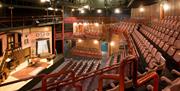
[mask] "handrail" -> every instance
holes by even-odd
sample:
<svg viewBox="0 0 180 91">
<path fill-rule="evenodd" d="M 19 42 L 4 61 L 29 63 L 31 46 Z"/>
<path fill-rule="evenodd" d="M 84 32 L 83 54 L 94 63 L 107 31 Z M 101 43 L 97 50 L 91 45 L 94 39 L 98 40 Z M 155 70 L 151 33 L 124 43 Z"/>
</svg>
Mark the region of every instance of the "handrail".
<svg viewBox="0 0 180 91">
<path fill-rule="evenodd" d="M 94 71 L 84 74 L 81 75 L 74 78 L 72 78 L 65 80 L 61 81 L 63 80 L 55 82 L 54 83 L 46 84 L 46 87 L 45 85 L 46 88 L 52 86 L 55 85 L 62 86 L 75 83 L 76 82 L 89 78 L 94 76 L 99 75 L 105 72 L 115 69 L 119 68 L 120 64 L 114 64 L 114 65 L 107 67 Z M 48 74 L 51 75 L 52 76 L 48 76 L 47 74 L 47 77 L 46 80 L 47 78 L 53 76 L 54 75 L 58 76 L 62 73 L 56 73 L 52 74 Z M 42 87 L 38 87 L 38 88 L 33 89 L 33 90 L 37 90 L 42 89 Z M 44 91 L 46 90 L 42 90 Z M 46 89 L 44 88 L 43 86 L 44 89 Z"/>
<path fill-rule="evenodd" d="M 135 56 L 129 56 L 127 57 L 121 61 L 120 66 L 120 73 L 117 75 L 111 74 L 107 74 L 101 75 L 101 78 L 99 79 L 98 88 L 99 91 L 102 91 L 103 83 L 103 79 L 110 79 L 119 80 L 120 84 L 118 84 L 122 87 L 118 90 L 120 91 L 124 91 L 125 87 L 124 89 L 125 86 L 124 85 L 124 77 L 125 65 L 131 63 L 133 63 L 133 74 L 132 78 L 133 80 L 133 84 L 137 87 L 141 86 L 142 84 L 152 79 L 154 79 L 154 90 L 152 91 L 158 91 L 158 76 L 156 72 L 151 72 L 138 79 L 137 78 L 137 60 Z"/>
<path fill-rule="evenodd" d="M 44 91 L 46 91 L 47 86 L 51 86 L 49 85 L 47 85 L 47 79 L 51 77 L 57 77 L 62 74 L 65 74 L 70 73 L 71 75 L 69 76 L 73 78 L 71 78 L 73 82 L 75 79 L 75 72 L 71 70 L 67 71 L 62 71 L 56 74 L 45 75 L 47 76 L 43 77 L 42 82 L 42 86 L 41 90 Z M 78 86 L 74 84 L 76 83 L 73 83 L 73 86 L 79 88 L 80 88 L 81 91 L 82 91 L 82 86 Z"/>
</svg>

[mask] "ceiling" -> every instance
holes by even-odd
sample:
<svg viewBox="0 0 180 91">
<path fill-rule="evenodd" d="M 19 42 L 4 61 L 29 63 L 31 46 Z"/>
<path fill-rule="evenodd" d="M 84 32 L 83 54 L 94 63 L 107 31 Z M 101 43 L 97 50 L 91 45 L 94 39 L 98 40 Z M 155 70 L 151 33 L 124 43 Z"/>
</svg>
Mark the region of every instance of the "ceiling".
<svg viewBox="0 0 180 91">
<path fill-rule="evenodd" d="M 52 22 L 54 18 L 53 17 L 54 14 L 58 15 L 56 20 L 60 20 L 61 14 L 62 13 L 61 10 L 63 5 L 65 8 L 65 9 L 69 9 L 71 13 L 71 9 L 74 8 L 76 9 L 81 7 L 85 5 L 89 5 L 90 9 L 92 12 L 87 11 L 92 14 L 93 10 L 100 9 L 106 10 L 108 11 L 104 13 L 111 13 L 109 14 L 104 14 L 101 16 L 111 16 L 111 14 L 114 9 L 115 8 L 119 8 L 123 10 L 129 10 L 134 7 L 138 7 L 141 5 L 148 5 L 159 2 L 157 1 L 159 0 L 49 0 L 52 2 L 41 3 L 40 0 L 0 0 L 0 4 L 1 2 L 3 6 L 4 7 L 0 8 L 0 27 L 3 28 L 7 28 L 11 27 L 31 25 L 36 24 L 36 22 L 37 20 L 41 22 L 44 21 L 48 22 L 50 21 Z M 47 12 L 47 8 L 50 7 L 51 7 L 59 9 L 59 12 L 50 11 L 49 9 Z M 67 13 L 68 10 L 66 10 Z"/>
</svg>

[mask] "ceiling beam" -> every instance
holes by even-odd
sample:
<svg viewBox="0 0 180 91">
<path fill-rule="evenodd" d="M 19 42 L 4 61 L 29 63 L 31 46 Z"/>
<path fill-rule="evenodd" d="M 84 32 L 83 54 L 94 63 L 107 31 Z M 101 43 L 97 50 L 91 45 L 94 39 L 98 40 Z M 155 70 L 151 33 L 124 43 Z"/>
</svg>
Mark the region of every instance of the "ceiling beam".
<svg viewBox="0 0 180 91">
<path fill-rule="evenodd" d="M 131 0 L 128 5 L 127 7 L 129 8 L 132 4 L 134 1 L 135 0 Z"/>
</svg>

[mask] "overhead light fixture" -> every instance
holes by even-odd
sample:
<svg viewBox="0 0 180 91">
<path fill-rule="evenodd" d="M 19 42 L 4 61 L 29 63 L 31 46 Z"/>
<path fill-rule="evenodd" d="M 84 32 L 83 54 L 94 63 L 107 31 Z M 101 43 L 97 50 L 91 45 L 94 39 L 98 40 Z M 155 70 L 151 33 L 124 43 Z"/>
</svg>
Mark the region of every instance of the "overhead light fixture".
<svg viewBox="0 0 180 91">
<path fill-rule="evenodd" d="M 89 9 L 89 5 L 84 5 L 86 6 L 82 6 L 84 7 L 82 8 Z"/>
<path fill-rule="evenodd" d="M 115 44 L 114 40 L 113 42 L 112 40 L 110 43 L 110 46 L 114 46 Z"/>
<path fill-rule="evenodd" d="M 72 12 L 76 11 L 74 10 L 76 9 L 71 9 Z"/>
<path fill-rule="evenodd" d="M 39 0 L 42 2 L 40 3 L 50 2 L 50 0 Z"/>
<path fill-rule="evenodd" d="M 85 10 L 81 9 L 83 10 L 80 10 L 80 13 L 83 14 L 85 13 Z"/>
<path fill-rule="evenodd" d="M 102 13 L 102 11 L 103 10 L 99 9 L 98 8 L 97 13 Z"/>
<path fill-rule="evenodd" d="M 121 13 L 120 9 L 118 8 L 117 7 L 114 11 L 115 14 L 117 14 Z"/>
<path fill-rule="evenodd" d="M 94 40 L 93 42 L 94 44 L 98 44 L 98 40 Z"/>
<path fill-rule="evenodd" d="M 99 24 L 100 23 L 95 23 L 95 27 L 96 25 L 98 28 Z"/>
<path fill-rule="evenodd" d="M 2 6 L 3 6 L 1 2 L 0 3 L 0 8 L 2 8 Z"/>
<path fill-rule="evenodd" d="M 78 39 L 78 43 L 81 43 L 83 41 L 80 39 Z"/>
<path fill-rule="evenodd" d="M 170 5 L 166 2 L 163 2 L 162 4 L 164 11 L 168 11 L 170 9 Z"/>
<path fill-rule="evenodd" d="M 55 10 L 51 7 L 46 8 L 49 10 Z"/>
<path fill-rule="evenodd" d="M 38 24 L 41 22 L 38 20 L 35 21 L 37 25 Z"/>
<path fill-rule="evenodd" d="M 55 10 L 56 11 L 58 11 L 57 7 Z"/>
<path fill-rule="evenodd" d="M 145 11 L 144 7 L 140 7 L 139 10 L 140 12 L 144 12 Z"/>
</svg>

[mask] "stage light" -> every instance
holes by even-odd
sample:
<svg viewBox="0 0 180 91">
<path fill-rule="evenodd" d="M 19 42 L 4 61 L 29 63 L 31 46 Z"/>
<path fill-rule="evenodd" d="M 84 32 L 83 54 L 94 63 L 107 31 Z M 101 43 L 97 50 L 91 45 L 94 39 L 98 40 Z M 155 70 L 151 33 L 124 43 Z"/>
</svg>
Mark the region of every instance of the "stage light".
<svg viewBox="0 0 180 91">
<path fill-rule="evenodd" d="M 97 26 L 98 28 L 99 24 L 100 23 L 94 23 L 96 27 Z"/>
<path fill-rule="evenodd" d="M 76 9 L 71 9 L 72 12 L 76 11 L 74 10 Z"/>
<path fill-rule="evenodd" d="M 1 2 L 0 3 L 0 8 L 2 8 L 2 6 L 3 6 Z"/>
<path fill-rule="evenodd" d="M 82 8 L 89 9 L 89 5 L 84 5 L 86 6 L 82 6 L 84 7 Z"/>
<path fill-rule="evenodd" d="M 144 12 L 145 11 L 143 7 L 140 7 L 139 10 L 140 12 Z"/>
<path fill-rule="evenodd" d="M 81 9 L 83 10 L 80 10 L 80 13 L 83 14 L 85 13 L 85 10 Z"/>
<path fill-rule="evenodd" d="M 56 11 L 58 11 L 57 7 L 55 10 Z"/>
<path fill-rule="evenodd" d="M 83 41 L 80 39 L 78 39 L 78 43 L 81 43 Z"/>
<path fill-rule="evenodd" d="M 39 0 L 42 2 L 40 3 L 50 2 L 50 0 Z"/>
<path fill-rule="evenodd" d="M 168 11 L 170 9 L 170 5 L 168 3 L 164 3 L 163 5 L 163 9 L 166 11 Z"/>
<path fill-rule="evenodd" d="M 94 44 L 98 44 L 98 40 L 94 40 L 93 42 Z"/>
<path fill-rule="evenodd" d="M 111 41 L 110 44 L 110 46 L 114 46 L 115 45 L 114 41 Z"/>
<path fill-rule="evenodd" d="M 120 9 L 119 8 L 115 8 L 117 9 L 114 9 L 114 13 L 117 14 L 121 13 Z"/>
<path fill-rule="evenodd" d="M 51 7 L 46 8 L 49 10 L 55 10 Z"/>
<path fill-rule="evenodd" d="M 102 11 L 103 10 L 99 9 L 98 8 L 97 13 L 102 13 Z"/>
</svg>

